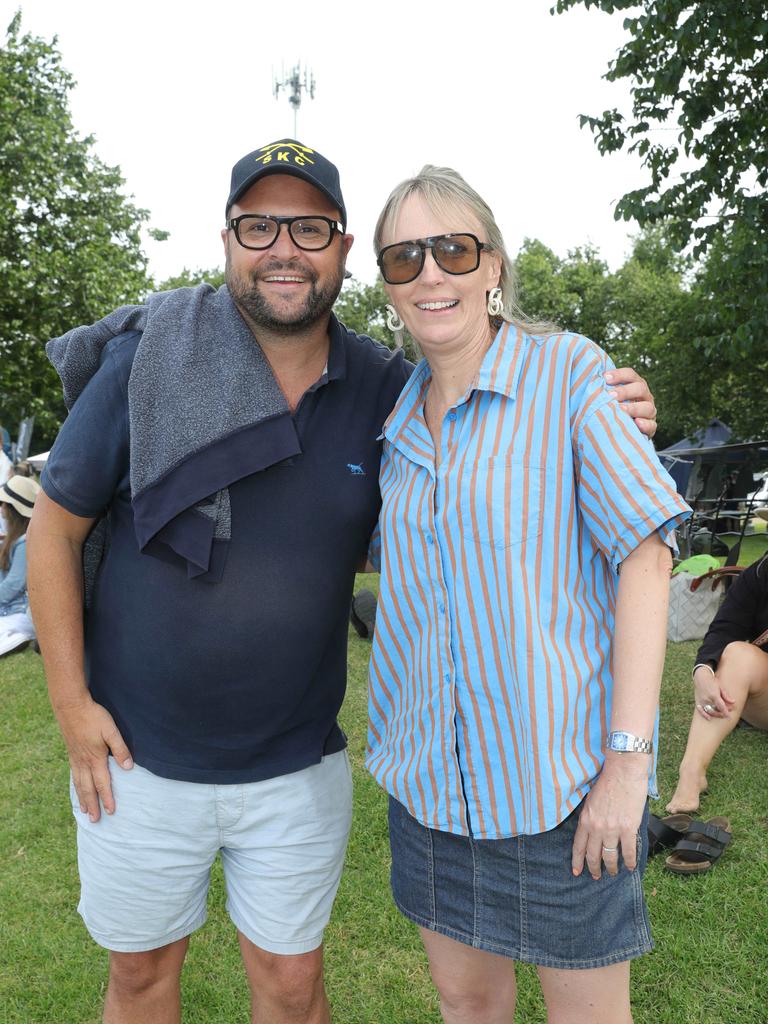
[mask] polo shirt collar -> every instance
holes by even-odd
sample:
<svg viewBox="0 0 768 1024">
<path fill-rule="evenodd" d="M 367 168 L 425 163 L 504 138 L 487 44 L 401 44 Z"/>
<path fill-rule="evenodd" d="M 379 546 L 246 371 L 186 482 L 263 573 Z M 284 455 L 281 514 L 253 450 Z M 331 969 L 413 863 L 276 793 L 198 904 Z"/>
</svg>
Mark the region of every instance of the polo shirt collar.
<svg viewBox="0 0 768 1024">
<path fill-rule="evenodd" d="M 316 382 L 307 388 L 307 393 L 314 393 L 331 381 L 345 379 L 347 372 L 347 357 L 345 341 L 346 330 L 332 313 L 328 325 L 329 347 L 328 355 L 325 367 L 321 375 Z"/>
<path fill-rule="evenodd" d="M 327 380 L 341 380 L 346 378 L 347 372 L 347 358 L 345 342 L 346 331 L 335 316 L 331 313 L 329 324 L 329 350 L 326 371 Z"/>
</svg>

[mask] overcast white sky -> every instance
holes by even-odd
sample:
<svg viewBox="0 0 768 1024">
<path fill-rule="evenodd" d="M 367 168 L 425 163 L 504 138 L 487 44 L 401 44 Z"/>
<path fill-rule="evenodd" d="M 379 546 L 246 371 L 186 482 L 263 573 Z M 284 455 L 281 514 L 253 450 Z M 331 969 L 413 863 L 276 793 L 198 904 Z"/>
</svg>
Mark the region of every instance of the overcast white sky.
<svg viewBox="0 0 768 1024">
<path fill-rule="evenodd" d="M 491 0 L 476 2 L 389 0 L 385 3 L 302 0 L 215 0 L 206 4 L 191 0 L 28 0 L 22 3 L 0 0 L 2 31 L 21 5 L 23 30 L 58 41 L 65 65 L 79 83 L 70 100 L 77 130 L 96 137 L 95 151 L 108 164 L 119 165 L 136 204 L 151 210 L 151 225 L 172 232 L 166 243 L 146 242 L 152 271 L 160 281 L 183 268 L 221 266 L 220 230 L 232 163 L 256 147 L 293 134 L 293 113 L 284 95 L 276 102 L 272 90 L 273 73 L 305 61 L 316 77 L 315 100 L 305 99 L 298 115 L 298 139 L 338 163 L 355 243 L 347 264 L 357 278 L 371 283 L 376 270 L 371 248 L 372 231 L 380 207 L 393 186 L 428 162 L 456 167 L 491 205 L 513 253 L 527 236 L 539 238 L 559 254 L 590 240 L 614 268 L 628 252 L 628 226 L 613 221 L 613 204 L 625 191 L 642 183 L 643 173 L 635 157 L 600 157 L 589 132 L 578 127 L 578 115 L 628 105 L 623 85 L 605 83 L 601 77 L 624 37 L 622 16 L 582 10 L 551 17 L 551 0 Z"/>
</svg>

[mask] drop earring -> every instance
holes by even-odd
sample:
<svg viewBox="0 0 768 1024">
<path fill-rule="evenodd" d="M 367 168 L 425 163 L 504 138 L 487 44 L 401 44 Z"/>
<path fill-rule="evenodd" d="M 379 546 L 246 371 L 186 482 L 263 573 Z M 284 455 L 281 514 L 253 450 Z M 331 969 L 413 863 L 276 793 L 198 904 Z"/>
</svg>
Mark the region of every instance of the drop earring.
<svg viewBox="0 0 768 1024">
<path fill-rule="evenodd" d="M 503 312 L 503 306 L 502 291 L 500 287 L 495 287 L 488 293 L 487 310 L 490 317 L 499 317 Z"/>
<path fill-rule="evenodd" d="M 395 346 L 399 349 L 403 347 L 404 339 L 404 324 L 393 305 L 385 304 L 386 316 L 386 326 L 394 335 Z"/>
</svg>

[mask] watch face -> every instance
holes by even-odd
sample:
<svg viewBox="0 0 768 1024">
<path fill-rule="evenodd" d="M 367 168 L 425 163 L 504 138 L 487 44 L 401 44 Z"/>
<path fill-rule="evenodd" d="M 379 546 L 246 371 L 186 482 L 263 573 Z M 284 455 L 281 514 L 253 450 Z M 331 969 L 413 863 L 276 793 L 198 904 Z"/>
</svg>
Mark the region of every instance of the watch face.
<svg viewBox="0 0 768 1024">
<path fill-rule="evenodd" d="M 632 739 L 628 733 L 624 732 L 615 732 L 611 734 L 609 748 L 615 751 L 627 751 L 632 749 L 631 745 Z"/>
<path fill-rule="evenodd" d="M 653 748 L 652 743 L 650 740 L 640 738 L 630 733 L 621 731 L 610 733 L 607 744 L 607 749 L 624 752 L 651 753 Z"/>
</svg>

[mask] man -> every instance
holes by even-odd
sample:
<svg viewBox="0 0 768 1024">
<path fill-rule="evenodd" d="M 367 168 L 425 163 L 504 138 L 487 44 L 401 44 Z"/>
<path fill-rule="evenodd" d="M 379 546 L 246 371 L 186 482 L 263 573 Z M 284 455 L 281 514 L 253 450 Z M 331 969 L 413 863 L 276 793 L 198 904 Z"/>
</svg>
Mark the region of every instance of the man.
<svg viewBox="0 0 768 1024">
<path fill-rule="evenodd" d="M 355 570 L 362 562 L 379 509 L 377 479 L 380 429 L 411 369 L 401 356 L 347 330 L 331 314 L 352 242 L 336 168 L 319 154 L 290 139 L 249 153 L 233 167 L 224 238 L 227 289 L 186 291 L 159 296 L 136 330 L 132 312 L 112 314 L 97 371 L 68 392 L 76 400 L 49 459 L 31 533 L 30 593 L 54 708 L 70 755 L 82 891 L 79 909 L 93 937 L 110 951 L 110 975 L 104 1014 L 106 1024 L 172 1024 L 180 1019 L 179 977 L 190 933 L 204 922 L 209 865 L 220 852 L 252 998 L 254 1022 L 324 1024 L 330 1020 L 322 979 L 322 939 L 341 871 L 351 812 L 350 778 L 344 737 L 335 721 L 345 688 L 347 624 Z M 87 612 L 83 614 L 82 544 L 106 509 L 108 542 Z M 66 391 L 87 357 L 74 340 L 60 361 Z M 642 382 L 621 397 L 647 397 Z M 635 411 L 653 415 L 652 406 L 642 402 Z"/>
</svg>

